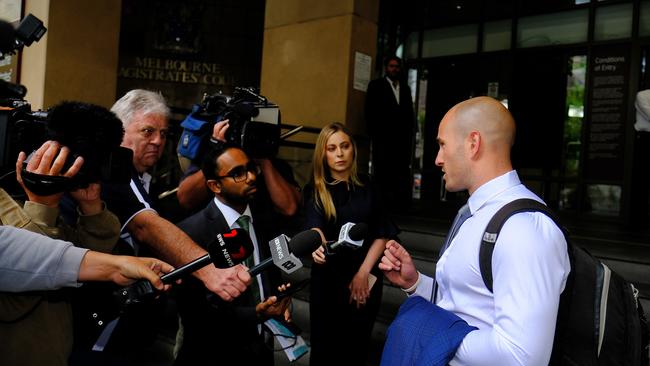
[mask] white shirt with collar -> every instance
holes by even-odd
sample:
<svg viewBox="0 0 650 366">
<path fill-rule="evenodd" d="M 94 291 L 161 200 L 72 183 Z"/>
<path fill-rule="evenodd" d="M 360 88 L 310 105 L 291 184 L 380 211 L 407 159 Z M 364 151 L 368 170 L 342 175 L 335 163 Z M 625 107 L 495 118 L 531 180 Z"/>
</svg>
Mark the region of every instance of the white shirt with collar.
<svg viewBox="0 0 650 366">
<path fill-rule="evenodd" d="M 396 101 L 399 106 L 400 103 L 400 84 L 398 80 L 395 84 L 387 75 L 385 78 L 386 82 L 387 81 L 391 88 L 395 97 Z"/>
<path fill-rule="evenodd" d="M 482 185 L 471 195 L 468 201 L 472 216 L 467 219 L 437 263 L 436 274 L 438 285 L 437 305 L 452 312 L 479 329 L 467 334 L 449 365 L 547 365 L 551 354 L 560 295 L 564 288 L 570 269 L 566 240 L 562 232 L 549 217 L 539 212 L 516 214 L 506 221 L 500 232 L 492 257 L 494 294 L 488 290 L 482 280 L 479 264 L 479 250 L 483 233 L 489 221 L 499 208 L 516 199 L 530 198 L 543 202 L 520 182 L 517 173 L 513 170 Z M 415 293 L 431 300 L 432 296 L 433 279 L 421 274 L 421 281 Z"/>
<path fill-rule="evenodd" d="M 254 260 L 254 264 L 260 264 L 260 259 L 259 248 L 257 239 L 255 233 L 253 218 L 249 205 L 247 205 L 245 211 L 241 214 L 229 206 L 228 206 L 215 197 L 214 201 L 217 207 L 220 211 L 231 229 L 241 227 L 236 222 L 239 217 L 243 215 L 250 217 L 249 230 L 250 230 L 249 234 L 254 247 L 253 256 Z M 259 292 L 262 299 L 264 299 L 264 292 L 260 273 L 256 277 L 260 292 Z"/>
</svg>

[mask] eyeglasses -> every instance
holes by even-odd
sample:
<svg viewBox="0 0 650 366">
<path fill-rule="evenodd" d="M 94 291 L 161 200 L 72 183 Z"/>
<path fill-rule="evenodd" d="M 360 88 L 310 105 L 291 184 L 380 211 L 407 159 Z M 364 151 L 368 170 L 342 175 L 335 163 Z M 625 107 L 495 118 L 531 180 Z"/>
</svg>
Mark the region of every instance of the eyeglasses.
<svg viewBox="0 0 650 366">
<path fill-rule="evenodd" d="M 261 168 L 253 162 L 250 162 L 244 166 L 239 166 L 234 168 L 227 174 L 223 176 L 218 176 L 215 178 L 231 178 L 237 183 L 242 182 L 246 180 L 248 176 L 248 171 L 258 176 L 261 172 Z"/>
</svg>

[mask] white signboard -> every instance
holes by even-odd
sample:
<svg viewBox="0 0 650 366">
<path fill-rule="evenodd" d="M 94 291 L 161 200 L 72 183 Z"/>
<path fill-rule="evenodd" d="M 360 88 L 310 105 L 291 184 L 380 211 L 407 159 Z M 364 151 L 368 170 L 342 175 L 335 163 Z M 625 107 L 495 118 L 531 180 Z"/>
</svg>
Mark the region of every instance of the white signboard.
<svg viewBox="0 0 650 366">
<path fill-rule="evenodd" d="M 368 55 L 359 52 L 355 52 L 354 82 L 353 87 L 357 90 L 363 91 L 367 91 L 367 87 L 370 80 L 372 58 Z"/>
</svg>

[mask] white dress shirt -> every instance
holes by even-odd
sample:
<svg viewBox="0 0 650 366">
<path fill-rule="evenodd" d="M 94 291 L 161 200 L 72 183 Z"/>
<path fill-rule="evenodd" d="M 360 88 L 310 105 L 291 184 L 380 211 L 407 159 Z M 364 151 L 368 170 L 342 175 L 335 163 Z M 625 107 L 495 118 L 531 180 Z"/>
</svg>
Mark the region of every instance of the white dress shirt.
<svg viewBox="0 0 650 366">
<path fill-rule="evenodd" d="M 400 103 L 400 85 L 399 81 L 395 83 L 388 77 L 386 76 L 385 78 L 392 90 L 395 97 L 396 101 L 399 106 Z"/>
<path fill-rule="evenodd" d="M 468 201 L 472 216 L 466 220 L 435 266 L 438 285 L 437 305 L 452 312 L 479 329 L 468 334 L 464 339 L 450 365 L 547 365 L 551 354 L 560 295 L 564 288 L 570 268 L 566 241 L 562 232 L 551 219 L 541 213 L 522 213 L 514 215 L 504 223 L 496 242 L 492 258 L 494 294 L 487 289 L 482 279 L 479 264 L 479 250 L 483 233 L 489 221 L 499 208 L 516 199 L 527 198 L 543 201 L 521 183 L 515 171 L 511 171 L 484 184 L 472 194 Z M 421 274 L 421 281 L 415 293 L 431 300 L 433 279 Z"/>
<path fill-rule="evenodd" d="M 236 222 L 239 217 L 243 215 L 250 217 L 249 228 L 249 234 L 254 247 L 253 256 L 254 260 L 254 264 L 260 264 L 260 259 L 259 248 L 257 239 L 255 233 L 253 218 L 250 208 L 248 205 L 243 213 L 239 214 L 237 211 L 223 203 L 215 197 L 214 201 L 220 211 L 231 229 L 241 227 Z M 262 283 L 261 274 L 256 275 L 259 292 L 262 299 L 264 299 L 264 292 Z"/>
</svg>

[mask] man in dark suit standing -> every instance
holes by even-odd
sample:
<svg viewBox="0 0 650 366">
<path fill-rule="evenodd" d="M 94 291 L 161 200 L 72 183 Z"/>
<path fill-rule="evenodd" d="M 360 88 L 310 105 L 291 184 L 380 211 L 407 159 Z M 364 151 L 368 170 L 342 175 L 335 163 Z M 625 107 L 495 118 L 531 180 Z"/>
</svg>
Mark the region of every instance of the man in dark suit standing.
<svg viewBox="0 0 650 366">
<path fill-rule="evenodd" d="M 273 365 L 272 338 L 262 330 L 262 323 L 271 316 L 288 316 L 289 296 L 280 301 L 274 296 L 270 296 L 273 287 L 280 284 L 280 271 L 268 270 L 253 278 L 253 283 L 241 296 L 230 303 L 220 301 L 215 297 L 206 297 L 208 291 L 202 283 L 190 277 L 179 287 L 177 302 L 183 328 L 183 343 L 180 347 L 175 365 L 227 365 L 231 364 L 254 365 Z M 260 169 L 239 147 L 221 144 L 205 156 L 202 169 L 208 187 L 215 195 L 206 208 L 181 222 L 178 226 L 200 245 L 206 247 L 220 233 L 225 233 L 234 228 L 241 228 L 248 232 L 254 245 L 253 263 L 246 263 L 249 267 L 270 256 L 268 238 L 262 238 L 255 229 L 255 209 L 251 203 L 257 190 L 256 181 Z"/>
<path fill-rule="evenodd" d="M 406 210 L 411 199 L 411 183 L 412 179 L 410 169 L 415 124 L 411 91 L 408 85 L 400 80 L 402 61 L 398 56 L 391 56 L 384 61 L 385 71 L 385 76 L 371 81 L 368 86 L 365 107 L 365 116 L 367 128 L 372 144 L 372 169 L 375 180 L 378 184 L 387 207 L 394 209 Z"/>
</svg>

